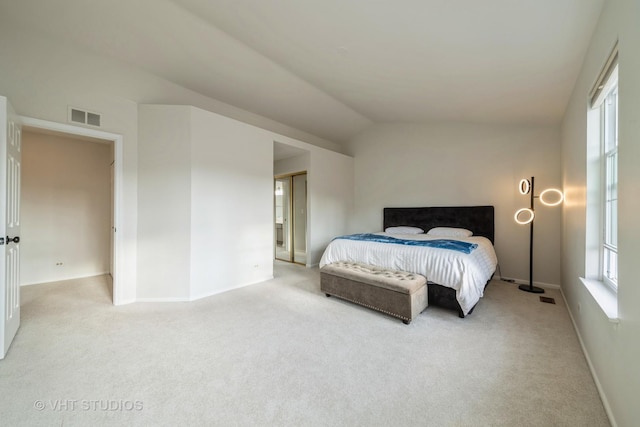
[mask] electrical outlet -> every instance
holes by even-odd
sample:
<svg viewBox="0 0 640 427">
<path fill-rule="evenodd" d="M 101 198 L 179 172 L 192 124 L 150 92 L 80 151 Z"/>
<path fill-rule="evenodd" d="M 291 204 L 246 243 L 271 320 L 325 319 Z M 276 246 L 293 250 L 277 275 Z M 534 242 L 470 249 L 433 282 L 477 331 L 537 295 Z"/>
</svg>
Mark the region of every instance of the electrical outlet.
<svg viewBox="0 0 640 427">
<path fill-rule="evenodd" d="M 62 266 L 63 264 L 63 262 L 58 262 L 54 265 L 58 266 Z"/>
</svg>

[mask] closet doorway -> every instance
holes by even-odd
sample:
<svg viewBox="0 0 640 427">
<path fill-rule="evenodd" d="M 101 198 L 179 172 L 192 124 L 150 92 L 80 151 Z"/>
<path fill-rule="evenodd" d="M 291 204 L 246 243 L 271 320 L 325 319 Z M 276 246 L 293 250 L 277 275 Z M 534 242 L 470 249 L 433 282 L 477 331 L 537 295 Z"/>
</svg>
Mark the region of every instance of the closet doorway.
<svg viewBox="0 0 640 427">
<path fill-rule="evenodd" d="M 109 176 L 106 182 L 114 187 L 109 190 L 110 206 L 108 214 L 110 222 L 112 216 L 113 220 L 109 234 L 108 250 L 109 254 L 108 267 L 111 278 L 111 295 L 114 306 L 133 302 L 134 298 L 130 297 L 132 290 L 130 284 L 135 282 L 120 279 L 123 275 L 122 260 L 126 259 L 127 247 L 124 241 L 124 234 L 116 231 L 116 224 L 120 224 L 118 229 L 125 229 L 126 219 L 122 209 L 124 189 L 123 176 L 123 135 L 114 134 L 95 129 L 90 129 L 78 126 L 53 122 L 22 116 L 23 127 L 33 132 L 68 137 L 72 139 L 88 140 L 92 142 L 110 145 L 113 174 L 112 182 Z M 63 242 L 69 240 L 70 235 L 66 235 L 62 238 Z M 38 236 L 34 241 L 41 241 L 43 236 Z M 75 263 L 80 264 L 79 260 L 74 258 Z M 56 280 L 52 276 L 49 280 Z M 54 241 L 61 242 L 60 238 Z M 58 264 L 58 268 L 64 264 Z M 135 285 L 132 293 L 135 293 Z M 71 237 L 75 237 L 72 233 Z"/>
<path fill-rule="evenodd" d="M 306 265 L 307 257 L 306 239 L 307 235 L 307 171 L 278 176 L 274 180 L 274 192 L 275 222 L 274 227 L 275 259 Z"/>
</svg>

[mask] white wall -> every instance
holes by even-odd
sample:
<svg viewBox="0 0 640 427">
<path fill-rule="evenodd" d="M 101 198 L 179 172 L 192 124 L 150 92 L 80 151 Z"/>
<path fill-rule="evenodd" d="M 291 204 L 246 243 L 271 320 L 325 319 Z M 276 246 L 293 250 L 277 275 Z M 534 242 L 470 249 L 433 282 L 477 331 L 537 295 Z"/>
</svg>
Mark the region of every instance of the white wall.
<svg viewBox="0 0 640 427">
<path fill-rule="evenodd" d="M 274 162 L 274 175 L 279 175 L 307 170 L 307 266 L 317 266 L 328 243 L 335 237 L 349 232 L 349 222 L 353 213 L 354 187 L 354 161 L 352 157 L 300 143 L 291 143 L 291 145 L 306 148 L 309 152 L 293 157 Z"/>
<path fill-rule="evenodd" d="M 306 150 L 308 153 L 275 162 L 273 167 L 274 175 L 279 175 L 307 170 L 307 266 L 317 266 L 327 245 L 334 237 L 349 233 L 349 221 L 353 212 L 354 169 L 354 161 L 352 157 L 327 150 L 287 138 L 276 137 L 276 141 Z"/>
<path fill-rule="evenodd" d="M 613 424 L 620 426 L 635 426 L 640 418 L 640 407 L 637 403 L 637 397 L 640 393 L 640 365 L 637 360 L 640 353 L 640 290 L 638 269 L 640 230 L 637 213 L 640 209 L 640 168 L 637 163 L 640 158 L 640 121 L 638 115 L 640 103 L 640 3 L 636 0 L 608 0 L 605 5 L 571 98 L 562 126 L 563 170 L 563 184 L 567 197 L 563 210 L 563 285 L 562 289 Z M 586 163 L 588 94 L 615 42 L 619 38 L 619 277 L 618 306 L 619 324 L 610 323 L 578 278 L 585 275 L 586 175 Z"/>
<path fill-rule="evenodd" d="M 200 109 L 186 106 L 141 105 L 139 109 L 139 131 L 138 282 L 138 300 L 192 300 L 265 280 L 273 276 L 274 237 L 273 232 L 273 145 L 276 140 L 308 151 L 303 163 L 309 164 L 309 181 L 310 231 L 308 239 L 311 249 L 310 262 L 317 264 L 328 241 L 335 236 L 346 233 L 353 191 L 352 158 Z"/>
<path fill-rule="evenodd" d="M 273 245 L 272 225 L 273 219 L 272 192 L 272 136 L 270 132 L 203 110 L 187 106 L 139 105 L 139 174 L 138 237 L 139 241 L 138 300 L 192 300 L 268 279 L 273 275 L 272 249 Z"/>
<path fill-rule="evenodd" d="M 110 188 L 110 165 L 112 157 L 112 144 L 90 142 L 64 137 L 23 131 L 21 207 L 21 284 L 25 285 L 98 275 L 108 273 L 110 257 L 110 214 L 112 210 Z"/>
<path fill-rule="evenodd" d="M 190 293 L 191 178 L 190 108 L 183 106 L 170 106 L 140 105 L 138 111 L 139 136 L 138 141 L 138 245 L 137 300 L 189 299 Z"/>
<path fill-rule="evenodd" d="M 293 235 L 294 257 L 294 261 L 298 261 L 298 255 L 295 254 L 301 252 L 306 253 L 306 226 L 308 214 L 308 206 L 306 190 L 307 190 L 307 174 L 300 174 L 292 177 L 293 191 L 293 204 L 292 208 L 293 212 L 294 236 Z"/>
<path fill-rule="evenodd" d="M 192 125 L 191 130 L 192 151 L 191 156 L 192 201 L 191 207 L 191 298 L 198 298 L 273 278 L 274 217 L 273 204 L 273 134 L 262 129 L 196 108 L 190 108 Z"/>
<path fill-rule="evenodd" d="M 308 185 L 309 208 L 308 213 L 308 266 L 318 265 L 325 248 L 334 237 L 349 233 L 349 221 L 353 214 L 354 186 L 354 158 L 322 149 L 311 148 L 310 165 L 307 177 Z"/>
<path fill-rule="evenodd" d="M 282 175 L 305 171 L 308 171 L 310 164 L 310 154 L 311 153 L 307 152 L 302 154 L 284 159 L 279 160 L 274 162 L 273 172 L 274 176 Z"/>
<path fill-rule="evenodd" d="M 270 151 L 275 137 L 290 145 L 341 150 L 339 145 L 194 92 L 124 63 L 96 55 L 88 51 L 60 44 L 40 34 L 26 32 L 0 14 L 0 94 L 6 96 L 20 115 L 66 124 L 68 105 L 102 113 L 102 130 L 123 136 L 123 195 L 122 214 L 125 220 L 117 228 L 122 237 L 124 251 L 119 256 L 122 262 L 119 266 L 121 280 L 122 302 L 131 302 L 137 299 L 138 255 L 143 257 L 142 265 L 149 266 L 153 248 L 149 241 L 142 242 L 144 247 L 140 251 L 137 226 L 143 222 L 138 220 L 138 177 L 148 183 L 152 178 L 138 175 L 138 104 L 157 104 L 190 105 L 219 113 L 268 130 L 271 136 L 269 146 Z M 142 295 L 150 295 L 154 287 L 148 280 L 142 287 Z M 143 205 L 155 195 L 147 193 L 143 198 Z M 271 171 L 273 155 L 265 159 Z M 143 167 L 153 169 L 143 157 Z M 322 231 L 327 234 L 340 233 L 340 230 Z M 141 233 L 148 237 L 150 226 Z M 147 153 L 149 147 L 143 147 L 141 153 Z M 319 167 L 331 167 L 330 162 Z M 268 206 L 272 210 L 272 200 Z M 253 249 L 244 247 L 244 251 Z"/>
<path fill-rule="evenodd" d="M 384 207 L 487 205 L 495 205 L 495 246 L 503 276 L 529 283 L 529 227 L 516 225 L 512 216 L 518 208 L 529 207 L 529 197 L 520 195 L 517 188 L 520 179 L 536 176 L 536 194 L 546 187 L 560 187 L 560 130 L 552 127 L 528 127 L 486 126 L 456 123 L 419 125 L 405 124 L 382 124 L 374 126 L 350 142 L 349 150 L 355 158 L 355 212 L 351 226 L 351 232 L 381 231 L 382 227 L 382 212 Z M 561 210 L 536 203 L 536 214 L 534 244 L 534 282 L 560 286 L 560 226 Z"/>
<path fill-rule="evenodd" d="M 67 107 L 71 105 L 102 113 L 102 130 L 123 136 L 123 203 L 121 208 L 125 221 L 119 225 L 118 230 L 122 237 L 124 250 L 120 257 L 119 272 L 121 279 L 121 299 L 123 303 L 135 300 L 137 252 L 137 104 L 132 99 L 136 91 L 129 91 L 129 96 L 125 95 L 140 74 L 127 74 L 129 68 L 80 51 L 75 51 L 34 34 L 25 33 L 4 20 L 0 14 L 0 66 L 0 93 L 7 96 L 18 114 L 60 123 L 67 123 Z"/>
</svg>

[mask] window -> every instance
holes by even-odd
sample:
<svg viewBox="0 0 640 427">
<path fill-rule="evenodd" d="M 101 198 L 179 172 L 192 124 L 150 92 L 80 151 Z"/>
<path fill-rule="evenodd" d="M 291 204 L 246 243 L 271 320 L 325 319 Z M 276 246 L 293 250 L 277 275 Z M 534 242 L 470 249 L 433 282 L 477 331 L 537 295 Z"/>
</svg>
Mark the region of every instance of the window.
<svg viewBox="0 0 640 427">
<path fill-rule="evenodd" d="M 618 53 L 616 45 L 595 82 L 589 97 L 589 106 L 587 110 L 586 191 L 585 276 L 580 278 L 585 287 L 611 322 L 618 322 L 618 143 Z"/>
<path fill-rule="evenodd" d="M 601 123 L 602 135 L 601 139 L 603 172 L 603 223 L 602 254 L 602 280 L 610 286 L 617 290 L 618 272 L 617 251 L 618 220 L 618 125 L 618 105 L 617 98 L 618 91 L 617 82 L 615 80 L 606 93 L 604 101 L 600 107 L 601 111 Z M 617 68 L 612 76 L 617 75 Z"/>
<path fill-rule="evenodd" d="M 589 163 L 587 167 L 587 177 L 588 201 L 587 216 L 591 215 L 591 230 L 587 229 L 587 241 L 592 243 L 592 256 L 587 256 L 598 266 L 586 274 L 608 285 L 613 291 L 617 291 L 618 283 L 618 57 L 617 46 L 615 46 L 600 74 L 590 94 L 591 108 L 588 118 L 588 144 L 587 155 Z"/>
</svg>

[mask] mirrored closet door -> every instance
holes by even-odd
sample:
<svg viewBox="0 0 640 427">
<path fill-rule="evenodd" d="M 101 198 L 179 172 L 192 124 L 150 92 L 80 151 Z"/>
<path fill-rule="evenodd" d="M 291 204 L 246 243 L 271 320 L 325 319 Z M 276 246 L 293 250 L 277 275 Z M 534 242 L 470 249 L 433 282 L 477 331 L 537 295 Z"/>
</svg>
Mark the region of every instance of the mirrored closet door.
<svg viewBox="0 0 640 427">
<path fill-rule="evenodd" d="M 306 264 L 307 259 L 306 242 L 307 220 L 307 175 L 305 171 L 300 173 L 278 176 L 274 179 L 274 192 L 275 222 L 274 226 L 275 258 L 280 260 L 302 264 Z"/>
</svg>

